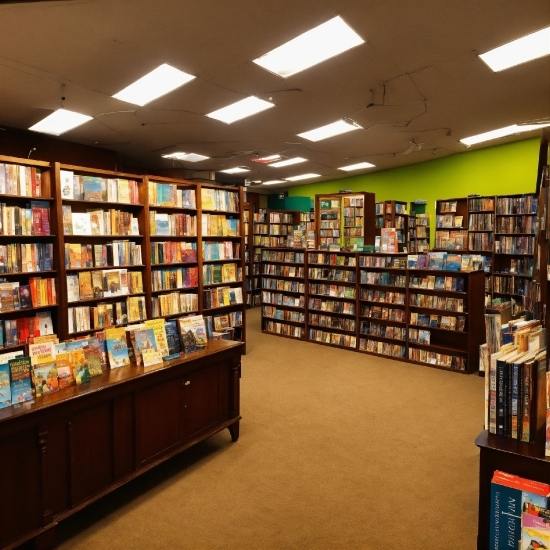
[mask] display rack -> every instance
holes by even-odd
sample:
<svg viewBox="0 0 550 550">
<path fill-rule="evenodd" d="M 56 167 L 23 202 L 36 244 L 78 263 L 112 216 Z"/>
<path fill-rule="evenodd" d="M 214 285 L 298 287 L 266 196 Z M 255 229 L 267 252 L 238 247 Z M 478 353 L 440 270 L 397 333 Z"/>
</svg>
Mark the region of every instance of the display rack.
<svg viewBox="0 0 550 550">
<path fill-rule="evenodd" d="M 436 216 L 435 243 L 434 250 L 444 251 L 448 250 L 463 251 L 467 251 L 468 247 L 468 198 L 455 198 L 453 199 L 444 199 L 436 201 Z"/>
</svg>

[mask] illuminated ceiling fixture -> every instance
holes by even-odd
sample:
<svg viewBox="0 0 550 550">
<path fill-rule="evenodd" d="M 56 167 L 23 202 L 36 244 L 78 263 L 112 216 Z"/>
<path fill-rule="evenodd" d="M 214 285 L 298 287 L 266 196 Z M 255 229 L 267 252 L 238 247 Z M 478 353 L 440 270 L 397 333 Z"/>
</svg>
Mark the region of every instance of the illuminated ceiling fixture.
<svg viewBox="0 0 550 550">
<path fill-rule="evenodd" d="M 341 17 L 337 16 L 332 19 L 304 33 L 252 61 L 258 65 L 269 71 L 282 77 L 287 78 L 306 69 L 342 53 L 365 42 L 363 39 L 343 21 Z"/>
<path fill-rule="evenodd" d="M 281 156 L 277 154 L 276 154 L 268 156 L 252 158 L 251 161 L 259 163 L 262 163 L 267 164 L 277 160 L 281 158 Z"/>
<path fill-rule="evenodd" d="M 234 168 L 227 169 L 223 170 L 221 170 L 219 171 L 225 173 L 230 174 L 234 174 L 248 172 L 251 170 L 245 167 L 236 167 Z"/>
<path fill-rule="evenodd" d="M 229 124 L 276 106 L 274 104 L 260 99 L 254 96 L 250 96 L 246 98 L 230 105 L 205 115 L 207 116 Z"/>
<path fill-rule="evenodd" d="M 93 117 L 64 109 L 58 109 L 39 122 L 28 129 L 32 131 L 58 136 L 83 124 L 93 118 Z"/>
<path fill-rule="evenodd" d="M 196 78 L 196 77 L 173 67 L 164 63 L 111 97 L 140 106 L 143 106 L 158 98 L 167 94 Z"/>
<path fill-rule="evenodd" d="M 355 164 L 346 166 L 338 168 L 339 170 L 350 171 L 375 167 L 376 166 L 372 164 L 367 162 L 362 162 Z"/>
<path fill-rule="evenodd" d="M 314 142 L 318 141 L 355 130 L 362 129 L 362 127 L 354 123 L 342 119 L 333 123 L 299 134 L 298 136 Z"/>
<path fill-rule="evenodd" d="M 192 153 L 178 152 L 167 154 L 168 155 L 162 155 L 163 158 L 172 159 L 191 162 L 197 162 L 208 159 L 209 157 L 198 154 Z"/>
<path fill-rule="evenodd" d="M 468 146 L 495 139 L 526 132 L 550 126 L 550 123 L 543 123 L 541 124 L 531 124 L 519 125 L 515 124 L 502 128 L 476 135 L 461 139 L 460 142 Z"/>
<path fill-rule="evenodd" d="M 263 182 L 263 185 L 272 185 L 281 183 L 285 183 L 285 180 L 281 180 L 275 179 L 277 180 L 271 180 Z"/>
<path fill-rule="evenodd" d="M 287 159 L 282 161 L 269 164 L 270 167 L 282 167 L 300 163 L 308 161 L 307 160 L 307 159 L 299 157 L 294 157 L 296 158 Z"/>
<path fill-rule="evenodd" d="M 319 174 L 311 173 L 307 173 L 305 174 L 299 175 L 285 178 L 286 181 L 298 181 L 304 179 L 309 179 L 319 177 L 321 176 Z"/>
<path fill-rule="evenodd" d="M 523 63 L 539 58 L 550 55 L 550 26 L 503 45 L 478 56 L 495 72 L 498 72 Z"/>
</svg>

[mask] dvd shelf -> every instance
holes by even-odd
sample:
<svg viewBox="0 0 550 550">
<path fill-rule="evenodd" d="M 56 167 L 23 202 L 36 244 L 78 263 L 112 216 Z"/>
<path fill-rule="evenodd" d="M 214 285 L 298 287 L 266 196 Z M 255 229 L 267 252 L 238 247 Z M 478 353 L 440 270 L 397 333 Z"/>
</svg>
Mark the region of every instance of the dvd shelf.
<svg viewBox="0 0 550 550">
<path fill-rule="evenodd" d="M 453 199 L 436 200 L 436 216 L 435 245 L 434 250 L 447 250 L 466 251 L 468 248 L 468 198 L 457 198 Z"/>
<path fill-rule="evenodd" d="M 406 247 L 407 251 L 409 246 L 408 240 L 409 236 L 409 231 L 408 227 L 409 221 L 409 217 L 407 214 L 407 203 L 400 201 L 391 200 L 377 203 L 376 204 L 376 235 L 381 237 L 381 228 L 394 228 L 396 231 L 396 235 L 398 247 L 398 252 L 403 252 Z"/>
</svg>

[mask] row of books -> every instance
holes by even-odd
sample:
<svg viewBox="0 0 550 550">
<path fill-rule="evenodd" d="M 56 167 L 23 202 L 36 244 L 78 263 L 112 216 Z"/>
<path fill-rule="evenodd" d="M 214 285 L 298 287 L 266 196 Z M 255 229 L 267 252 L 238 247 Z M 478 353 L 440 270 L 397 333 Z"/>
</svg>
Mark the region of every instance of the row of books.
<svg viewBox="0 0 550 550">
<path fill-rule="evenodd" d="M 154 318 L 180 314 L 198 312 L 199 308 L 198 301 L 198 295 L 196 294 L 177 292 L 170 292 L 172 293 L 162 294 L 152 297 L 152 317 Z"/>
<path fill-rule="evenodd" d="M 269 223 L 274 224 L 288 224 L 293 225 L 293 213 L 287 213 L 269 212 Z"/>
<path fill-rule="evenodd" d="M 372 272 L 361 270 L 360 273 L 360 282 L 363 284 L 375 284 L 389 286 L 402 287 L 406 287 L 406 276 L 400 274 L 385 272 Z"/>
<path fill-rule="evenodd" d="M 261 295 L 261 299 L 262 303 L 267 304 L 280 305 L 299 308 L 305 308 L 305 296 L 290 296 L 285 294 L 274 292 L 262 291 Z"/>
<path fill-rule="evenodd" d="M 242 288 L 238 287 L 216 287 L 218 288 L 208 289 L 203 291 L 203 304 L 205 309 L 211 309 L 236 305 L 243 303 L 243 297 Z"/>
<path fill-rule="evenodd" d="M 308 270 L 308 277 L 311 279 L 333 281 L 339 281 L 352 282 L 352 283 L 356 281 L 356 275 L 355 270 L 338 269 L 330 268 L 318 268 L 310 267 Z"/>
<path fill-rule="evenodd" d="M 319 232 L 319 237 L 339 239 L 340 235 L 340 230 L 338 229 L 320 229 Z M 326 241 L 327 245 L 329 243 L 334 243 L 338 241 L 336 241 L 331 239 Z"/>
<path fill-rule="evenodd" d="M 256 235 L 268 235 L 269 233 L 269 226 L 266 222 L 266 224 L 255 223 L 253 229 L 253 233 Z"/>
<path fill-rule="evenodd" d="M 240 236 L 239 225 L 239 219 L 235 217 L 229 217 L 225 215 L 209 214 L 202 213 L 202 236 Z"/>
<path fill-rule="evenodd" d="M 356 348 L 356 337 L 351 335 L 338 333 L 334 332 L 327 332 L 322 330 L 316 329 L 309 329 L 309 340 L 318 342 L 327 343 L 338 346 L 350 348 Z"/>
<path fill-rule="evenodd" d="M 267 290 L 275 290 L 287 292 L 300 293 L 305 293 L 305 284 L 297 281 L 267 278 L 263 277 L 262 280 L 262 284 L 261 288 Z"/>
<path fill-rule="evenodd" d="M 52 278 L 29 277 L 28 284 L 23 285 L 18 281 L 12 281 L 0 280 L 0 312 L 6 312 L 47 306 L 57 304 L 56 280 Z"/>
<path fill-rule="evenodd" d="M 152 209 L 149 214 L 149 228 L 151 236 L 197 236 L 197 216 L 183 213 L 173 213 L 175 214 L 162 213 Z"/>
<path fill-rule="evenodd" d="M 214 210 L 239 213 L 239 194 L 235 191 L 229 191 L 217 189 L 213 189 L 202 187 L 201 190 L 201 202 L 203 210 Z"/>
<path fill-rule="evenodd" d="M 385 303 L 399 305 L 405 305 L 405 293 L 404 293 L 374 289 L 369 288 L 369 289 L 362 288 L 360 291 L 360 299 L 364 301 Z"/>
<path fill-rule="evenodd" d="M 538 198 L 532 195 L 527 195 L 522 197 L 497 197 L 496 208 L 496 214 L 536 214 L 538 209 Z"/>
<path fill-rule="evenodd" d="M 32 201 L 24 207 L 14 206 L 9 206 L 5 203 L 0 203 L 0 235 L 6 235 L 43 236 L 50 235 L 50 203 L 46 201 Z"/>
<path fill-rule="evenodd" d="M 537 230 L 537 220 L 536 215 L 517 216 L 509 216 L 511 217 L 501 216 L 497 216 L 496 233 L 527 233 L 536 234 Z"/>
<path fill-rule="evenodd" d="M 484 270 L 486 258 L 482 255 L 460 254 L 454 254 L 442 252 L 430 252 L 426 254 L 409 254 L 407 257 L 407 267 L 411 269 L 425 269 L 436 270 L 461 271 Z"/>
<path fill-rule="evenodd" d="M 363 335 L 367 335 L 392 339 L 405 341 L 407 337 L 407 329 L 403 327 L 399 327 L 391 325 L 382 324 L 369 321 L 361 321 L 360 332 Z"/>
<path fill-rule="evenodd" d="M 187 262 L 192 263 L 197 261 L 197 245 L 195 242 L 169 241 L 156 242 L 151 242 L 151 264 L 178 263 L 183 263 Z"/>
<path fill-rule="evenodd" d="M 373 353 L 377 353 L 381 355 L 397 358 L 406 358 L 406 347 L 398 344 L 393 344 L 385 342 L 379 340 L 375 340 L 360 338 L 359 347 L 360 351 L 367 351 Z"/>
<path fill-rule="evenodd" d="M 461 298 L 454 298 L 442 296 L 421 294 L 411 293 L 409 297 L 409 305 L 413 306 L 426 308 L 460 312 L 464 312 L 464 300 Z"/>
<path fill-rule="evenodd" d="M 312 252 L 308 252 L 308 264 L 318 264 L 340 266 L 347 266 L 352 267 L 356 265 L 356 260 L 355 255 L 341 255 L 333 253 Z"/>
<path fill-rule="evenodd" d="M 152 272 L 152 291 L 174 290 L 195 287 L 198 285 L 198 267 L 175 267 L 177 268 L 153 269 Z"/>
<path fill-rule="evenodd" d="M 355 287 L 347 286 L 336 285 L 332 285 L 317 283 L 311 283 L 309 286 L 309 290 L 310 294 L 314 294 L 324 296 L 338 297 L 342 298 L 355 299 L 356 295 L 356 291 Z"/>
<path fill-rule="evenodd" d="M 53 328 L 51 313 L 50 311 L 37 311 L 35 315 L 27 317 L 19 317 L 16 319 L 6 319 L 0 320 L 0 348 L 7 348 L 26 344 L 32 341 L 36 337 L 52 334 Z"/>
<path fill-rule="evenodd" d="M 411 275 L 409 279 L 409 288 L 414 288 L 438 290 L 457 292 L 465 292 L 465 281 L 464 277 L 456 276 L 437 277 L 432 275 L 422 276 Z"/>
<path fill-rule="evenodd" d="M 43 196 L 41 183 L 42 177 L 41 169 L 36 167 L 31 167 L 8 163 L 0 163 L 0 194 L 25 196 L 34 197 L 39 197 Z"/>
<path fill-rule="evenodd" d="M 304 278 L 304 267 L 297 266 L 293 265 L 286 265 L 272 264 L 264 263 L 262 267 L 262 274 L 276 276 L 293 277 Z"/>
<path fill-rule="evenodd" d="M 239 259 L 240 257 L 240 243 L 235 243 L 231 241 L 203 241 L 202 245 L 203 249 L 203 259 L 207 261 L 212 260 Z"/>
<path fill-rule="evenodd" d="M 470 233 L 468 240 L 468 246 L 469 250 L 473 251 L 486 252 L 492 252 L 493 246 L 493 233 L 482 233 L 478 232 L 476 233 Z"/>
<path fill-rule="evenodd" d="M 473 212 L 494 211 L 495 202 L 493 197 L 481 197 L 477 198 L 469 198 L 469 211 Z"/>
<path fill-rule="evenodd" d="M 153 181 L 149 181 L 148 192 L 149 206 L 172 207 L 196 209 L 196 195 L 194 189 L 183 188 L 175 184 L 165 183 L 158 183 Z"/>
<path fill-rule="evenodd" d="M 332 300 L 328 300 L 317 298 L 310 297 L 308 304 L 308 309 L 313 310 L 320 311 L 324 311 L 342 314 L 351 315 L 355 315 L 355 304 L 348 301 Z"/>
<path fill-rule="evenodd" d="M 522 275 L 530 277 L 532 276 L 534 259 L 532 258 L 510 258 L 510 266 L 505 268 L 501 268 L 500 272 Z"/>
<path fill-rule="evenodd" d="M 303 326 L 296 326 L 271 320 L 265 320 L 264 323 L 264 330 L 271 333 L 299 338 L 303 338 L 305 334 L 305 330 Z"/>
<path fill-rule="evenodd" d="M 146 318 L 145 296 L 130 296 L 125 299 L 112 302 L 98 302 L 96 306 L 80 306 L 68 308 L 68 328 L 70 334 L 88 331 L 145 320 Z"/>
<path fill-rule="evenodd" d="M 494 231 L 494 215 L 491 213 L 485 213 L 483 214 L 470 214 L 469 219 L 469 230 L 476 231 L 480 230 L 485 231 Z"/>
<path fill-rule="evenodd" d="M 133 204 L 139 204 L 139 198 L 138 185 L 135 180 L 105 178 L 75 174 L 69 170 L 60 170 L 61 186 L 61 195 L 62 199 L 80 200 L 102 202 L 115 202 Z"/>
<path fill-rule="evenodd" d="M 363 317 L 388 320 L 405 323 L 405 309 L 397 308 L 393 308 L 363 304 L 362 303 L 360 315 Z"/>
<path fill-rule="evenodd" d="M 451 250 L 466 250 L 468 242 L 468 231 L 437 231 L 435 237 L 435 247 L 437 248 Z"/>
<path fill-rule="evenodd" d="M 458 355 L 452 355 L 411 347 L 409 347 L 409 360 L 445 367 L 462 371 L 466 371 L 467 362 L 466 358 Z"/>
<path fill-rule="evenodd" d="M 343 197 L 343 204 L 344 208 L 350 207 L 361 208 L 363 207 L 364 203 L 364 198 L 361 196 L 352 196 L 348 197 Z"/>
<path fill-rule="evenodd" d="M 64 235 L 77 235 L 86 236 L 95 235 L 99 236 L 106 235 L 118 235 L 122 236 L 139 235 L 138 219 L 129 212 L 117 209 L 101 210 L 89 210 L 85 212 L 72 212 L 71 205 L 62 205 Z"/>
<path fill-rule="evenodd" d="M 5 273 L 28 273 L 52 270 L 53 247 L 53 243 L 13 243 L 6 245 L 0 245 L 0 274 Z"/>
<path fill-rule="evenodd" d="M 67 274 L 67 302 L 72 303 L 82 300 L 107 298 L 139 293 L 143 293 L 143 283 L 141 271 L 129 271 L 125 268 L 118 269 L 85 271 L 80 271 L 76 274 Z"/>
<path fill-rule="evenodd" d="M 495 240 L 495 253 L 512 254 L 533 254 L 536 242 L 534 237 L 518 236 L 504 236 L 500 235 Z"/>
<path fill-rule="evenodd" d="M 289 263 L 304 263 L 304 252 L 295 252 L 266 250 L 262 250 L 262 260 L 265 261 L 286 262 Z"/>
<path fill-rule="evenodd" d="M 440 211 L 441 212 L 456 212 L 457 210 L 457 201 L 445 201 L 439 203 Z"/>
<path fill-rule="evenodd" d="M 308 313 L 308 324 L 321 327 L 355 332 L 356 328 L 356 322 L 354 319 L 350 319 L 320 314 Z"/>
<path fill-rule="evenodd" d="M 370 256 L 359 256 L 359 263 L 360 267 L 375 267 L 384 268 L 405 269 L 407 266 L 407 261 L 406 257 L 402 256 L 377 256 L 374 255 Z"/>
<path fill-rule="evenodd" d="M 65 243 L 65 267 L 68 269 L 95 268 L 124 266 L 133 265 L 142 265 L 142 250 L 140 245 L 128 240 L 117 240 L 109 243 L 99 244 Z"/>
<path fill-rule="evenodd" d="M 493 278 L 493 290 L 495 293 L 512 294 L 524 296 L 528 294 L 530 287 L 530 282 L 527 278 L 510 276 L 497 276 L 496 274 Z"/>
<path fill-rule="evenodd" d="M 242 281 L 242 268 L 235 263 L 226 263 L 222 264 L 211 264 L 203 265 L 203 285 L 238 282 Z"/>
<path fill-rule="evenodd" d="M 271 224 L 269 227 L 269 235 L 278 236 L 287 236 L 292 234 L 293 230 L 293 226 L 291 225 Z"/>
<path fill-rule="evenodd" d="M 466 316 L 462 315 L 454 316 L 431 314 L 424 314 L 416 312 L 410 312 L 410 324 L 413 325 L 430 327 L 461 332 L 465 331 L 466 321 Z"/>
<path fill-rule="evenodd" d="M 462 228 L 463 224 L 463 216 L 452 214 L 446 214 L 442 215 L 436 215 L 436 228 Z"/>
<path fill-rule="evenodd" d="M 409 331 L 409 343 L 417 343 L 425 345 L 430 345 L 431 335 L 430 330 L 410 328 Z"/>
<path fill-rule="evenodd" d="M 297 311 L 289 310 L 284 310 L 271 306 L 263 306 L 263 316 L 266 318 L 281 320 L 293 322 L 305 323 L 305 313 Z"/>
</svg>

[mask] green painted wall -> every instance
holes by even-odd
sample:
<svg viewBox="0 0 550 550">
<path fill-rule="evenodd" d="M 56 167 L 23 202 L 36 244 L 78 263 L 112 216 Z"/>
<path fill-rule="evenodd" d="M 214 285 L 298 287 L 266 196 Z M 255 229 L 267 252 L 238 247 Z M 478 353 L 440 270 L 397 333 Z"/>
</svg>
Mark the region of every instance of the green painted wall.
<svg viewBox="0 0 550 550">
<path fill-rule="evenodd" d="M 343 189 L 374 192 L 377 201 L 390 200 L 399 200 L 409 202 L 415 199 L 428 200 L 427 211 L 430 215 L 433 239 L 435 220 L 435 200 L 449 198 L 464 197 L 470 194 L 495 195 L 535 192 L 540 138 L 535 138 L 463 153 L 408 166 L 354 176 L 342 179 L 292 187 L 288 189 L 289 196 L 307 196 L 314 199 L 315 194 L 333 193 Z"/>
</svg>

